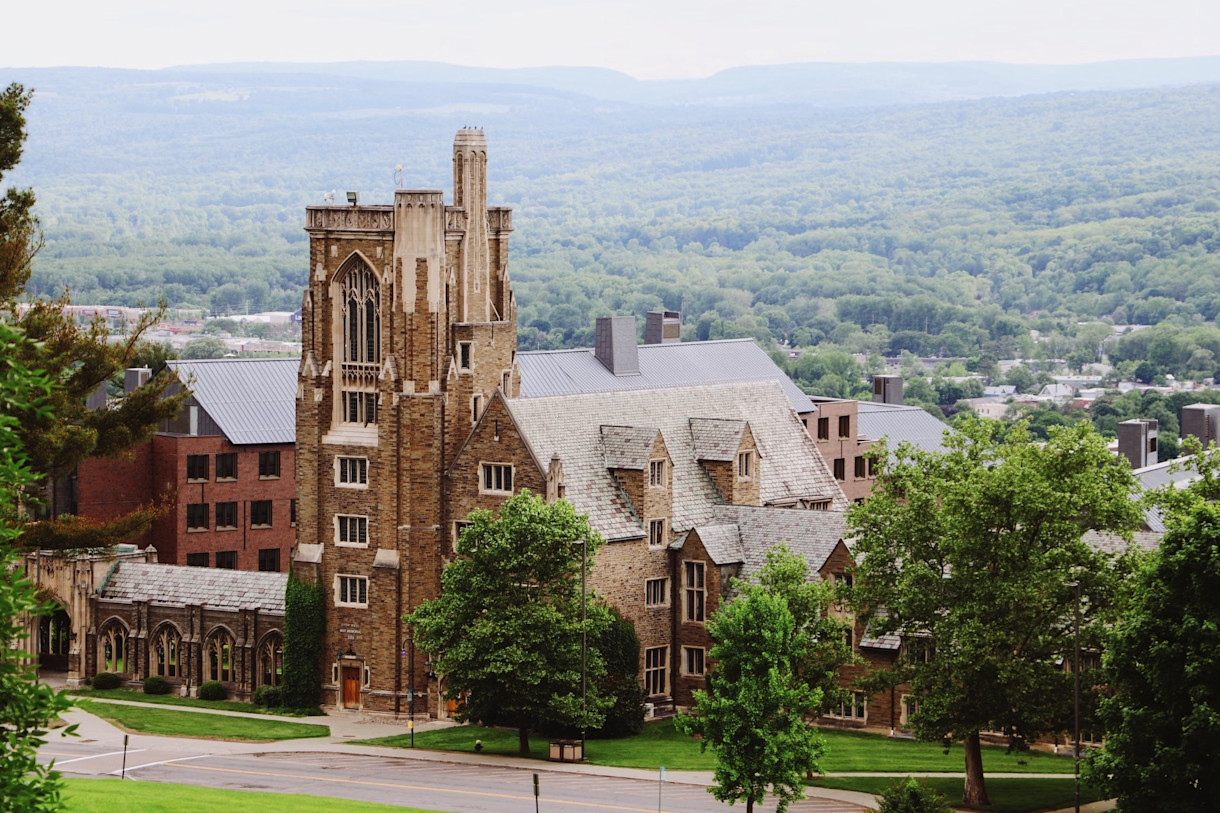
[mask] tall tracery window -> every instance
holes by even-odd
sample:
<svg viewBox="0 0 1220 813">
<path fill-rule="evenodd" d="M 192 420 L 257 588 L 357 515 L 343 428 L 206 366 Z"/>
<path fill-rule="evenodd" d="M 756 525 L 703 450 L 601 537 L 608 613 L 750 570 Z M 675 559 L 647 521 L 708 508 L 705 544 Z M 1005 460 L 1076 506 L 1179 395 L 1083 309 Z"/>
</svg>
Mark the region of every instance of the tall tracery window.
<svg viewBox="0 0 1220 813">
<path fill-rule="evenodd" d="M 127 671 L 126 652 L 126 639 L 125 630 L 116 623 L 112 623 L 99 634 L 99 649 L 100 671 L 123 674 Z"/>
<path fill-rule="evenodd" d="M 206 655 L 208 671 L 208 680 L 224 682 L 234 682 L 234 639 L 226 630 L 218 630 L 209 638 L 206 648 Z"/>
<path fill-rule="evenodd" d="M 343 334 L 340 407 L 343 422 L 365 424 L 376 422 L 376 383 L 381 360 L 380 335 L 380 300 L 379 285 L 375 272 L 360 260 L 353 260 L 343 278 L 341 291 Z"/>
<path fill-rule="evenodd" d="M 282 677 L 283 644 L 281 636 L 277 634 L 271 634 L 266 637 L 259 648 L 258 657 L 258 667 L 259 685 L 280 686 Z"/>
<path fill-rule="evenodd" d="M 181 636 L 174 627 L 168 625 L 161 628 L 155 636 L 153 642 L 153 673 L 158 676 L 169 678 L 176 678 L 182 676 L 180 659 L 181 643 Z"/>
</svg>

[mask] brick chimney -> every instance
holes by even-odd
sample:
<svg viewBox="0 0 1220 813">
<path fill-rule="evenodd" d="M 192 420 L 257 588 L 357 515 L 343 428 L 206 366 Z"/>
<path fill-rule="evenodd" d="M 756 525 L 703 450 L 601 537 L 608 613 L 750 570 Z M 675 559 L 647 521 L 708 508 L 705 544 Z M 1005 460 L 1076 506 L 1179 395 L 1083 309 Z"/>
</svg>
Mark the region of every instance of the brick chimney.
<svg viewBox="0 0 1220 813">
<path fill-rule="evenodd" d="M 1130 462 L 1133 470 L 1156 464 L 1158 460 L 1157 452 L 1158 446 L 1158 421 L 1154 419 L 1135 419 L 1118 423 L 1118 436 L 1119 454 L 1126 457 Z"/>
<path fill-rule="evenodd" d="M 634 316 L 618 316 L 614 317 L 599 317 L 596 321 L 594 355 L 614 376 L 624 376 L 639 375 L 638 348 L 637 343 L 636 320 Z"/>
</svg>

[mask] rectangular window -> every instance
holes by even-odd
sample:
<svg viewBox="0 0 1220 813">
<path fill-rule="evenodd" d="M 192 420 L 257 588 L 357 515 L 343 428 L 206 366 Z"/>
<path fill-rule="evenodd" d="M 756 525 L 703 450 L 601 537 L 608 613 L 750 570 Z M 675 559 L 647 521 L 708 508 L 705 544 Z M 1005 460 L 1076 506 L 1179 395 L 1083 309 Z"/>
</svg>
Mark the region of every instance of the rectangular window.
<svg viewBox="0 0 1220 813">
<path fill-rule="evenodd" d="M 336 578 L 336 590 L 335 601 L 338 606 L 368 606 L 368 581 L 367 577 L 339 575 Z"/>
<path fill-rule="evenodd" d="M 186 565 L 194 567 L 209 567 L 209 554 L 206 552 L 202 552 L 198 553 L 188 553 L 186 556 Z"/>
<path fill-rule="evenodd" d="M 850 438 L 850 415 L 839 416 L 838 423 L 838 434 L 839 438 Z"/>
<path fill-rule="evenodd" d="M 290 523 L 294 528 L 298 523 L 298 502 L 297 498 L 292 498 L 290 501 Z"/>
<path fill-rule="evenodd" d="M 667 461 L 662 459 L 650 461 L 649 468 L 649 485 L 653 488 L 664 488 L 667 484 L 667 479 L 666 475 L 667 467 L 666 465 Z"/>
<path fill-rule="evenodd" d="M 704 622 L 706 613 L 705 600 L 704 562 L 684 562 L 684 590 L 685 620 L 693 622 Z"/>
<path fill-rule="evenodd" d="M 738 454 L 737 459 L 738 477 L 742 479 L 749 479 L 752 475 L 752 462 L 753 452 L 746 451 Z"/>
<path fill-rule="evenodd" d="M 646 580 L 645 586 L 646 600 L 646 607 L 659 607 L 668 605 L 668 578 L 655 578 Z"/>
<path fill-rule="evenodd" d="M 237 526 L 237 502 L 221 502 L 216 504 L 215 511 L 215 525 L 216 529 L 235 529 Z"/>
<path fill-rule="evenodd" d="M 852 719 L 863 721 L 867 720 L 867 695 L 863 692 L 852 692 L 848 698 L 833 708 L 828 712 L 829 716 L 845 719 Z"/>
<path fill-rule="evenodd" d="M 494 493 L 511 494 L 513 490 L 513 466 L 507 464 L 483 463 L 481 467 L 481 493 Z"/>
<path fill-rule="evenodd" d="M 506 371 L 502 373 L 502 384 L 501 389 L 503 393 L 508 394 L 511 377 L 510 372 Z"/>
<path fill-rule="evenodd" d="M 854 586 L 854 575 L 849 571 L 841 571 L 833 574 L 833 578 L 835 582 L 845 585 L 849 588 Z"/>
<path fill-rule="evenodd" d="M 453 546 L 453 550 L 456 554 L 458 548 L 458 544 L 464 531 L 473 524 L 467 521 L 454 521 Z"/>
<path fill-rule="evenodd" d="M 817 439 L 822 440 L 829 440 L 829 417 L 817 418 Z"/>
<path fill-rule="evenodd" d="M 272 525 L 272 502 L 268 500 L 250 501 L 250 517 L 251 527 L 268 527 Z"/>
<path fill-rule="evenodd" d="M 862 456 L 856 456 L 854 464 L 854 475 L 856 479 L 864 479 L 867 475 L 866 459 Z"/>
<path fill-rule="evenodd" d="M 841 481 L 845 480 L 845 458 L 835 458 L 833 462 L 833 472 L 835 479 Z"/>
<path fill-rule="evenodd" d="M 919 712 L 920 706 L 920 702 L 911 695 L 902 695 L 901 700 L 901 708 L 900 725 L 905 726 L 909 725 L 913 716 Z"/>
<path fill-rule="evenodd" d="M 482 401 L 482 396 L 475 394 L 471 399 L 471 420 L 472 424 L 477 423 L 478 420 L 481 413 Z"/>
<path fill-rule="evenodd" d="M 685 674 L 695 676 L 702 676 L 705 672 L 705 649 L 696 647 L 683 647 L 683 664 Z"/>
<path fill-rule="evenodd" d="M 870 479 L 876 477 L 876 470 L 877 462 L 875 458 L 869 457 L 867 460 L 867 475 Z"/>
<path fill-rule="evenodd" d="M 357 487 L 368 486 L 368 459 L 364 457 L 356 457 L 336 456 L 336 485 L 343 487 Z"/>
<path fill-rule="evenodd" d="M 668 693 L 667 668 L 667 655 L 668 647 L 663 646 L 645 649 L 645 665 L 644 680 L 646 694 L 650 696 L 664 695 Z"/>
<path fill-rule="evenodd" d="M 280 451 L 265 451 L 259 453 L 259 474 L 260 478 L 280 478 Z"/>
<path fill-rule="evenodd" d="M 215 459 L 216 480 L 232 480 L 237 479 L 238 474 L 237 459 L 237 453 L 216 454 Z"/>
<path fill-rule="evenodd" d="M 218 551 L 215 555 L 215 567 L 222 569 L 237 569 L 237 551 Z"/>
<path fill-rule="evenodd" d="M 280 572 L 280 549 L 276 548 L 267 548 L 265 549 L 260 549 L 258 555 L 258 567 L 259 571 L 268 572 Z"/>
<path fill-rule="evenodd" d="M 366 425 L 376 423 L 377 405 L 377 393 L 361 391 L 343 391 L 342 398 L 343 418 L 345 422 Z"/>
<path fill-rule="evenodd" d="M 336 534 L 335 541 L 337 545 L 354 546 L 368 546 L 368 516 L 342 515 L 336 515 Z"/>
<path fill-rule="evenodd" d="M 209 505 L 205 503 L 200 503 L 196 504 L 187 504 L 186 530 L 207 530 L 209 526 Z"/>
<path fill-rule="evenodd" d="M 666 519 L 656 519 L 649 522 L 649 544 L 650 548 L 658 548 L 667 545 L 666 530 Z"/>
<path fill-rule="evenodd" d="M 854 632 L 851 626 L 846 626 L 843 631 L 844 635 L 844 643 L 848 650 L 852 650 L 854 637 L 853 632 Z"/>
<path fill-rule="evenodd" d="M 187 480 L 193 482 L 207 481 L 209 478 L 209 460 L 208 455 L 187 455 Z"/>
<path fill-rule="evenodd" d="M 471 366 L 471 341 L 458 342 L 458 362 L 459 370 L 465 372 L 470 370 Z"/>
</svg>

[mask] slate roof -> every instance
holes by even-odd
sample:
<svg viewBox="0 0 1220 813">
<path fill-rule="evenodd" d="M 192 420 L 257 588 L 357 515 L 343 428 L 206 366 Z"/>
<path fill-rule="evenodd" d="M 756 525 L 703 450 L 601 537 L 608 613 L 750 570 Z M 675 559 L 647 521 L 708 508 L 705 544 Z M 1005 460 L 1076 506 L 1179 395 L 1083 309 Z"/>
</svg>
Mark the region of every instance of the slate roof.
<svg viewBox="0 0 1220 813">
<path fill-rule="evenodd" d="M 505 400 L 506 407 L 527 441 L 542 472 L 553 455 L 558 455 L 564 465 L 566 496 L 609 541 L 643 537 L 641 521 L 630 508 L 620 487 L 607 470 L 601 428 L 607 426 L 658 427 L 672 459 L 673 530 L 679 533 L 712 520 L 719 497 L 710 477 L 696 458 L 690 426 L 690 418 L 717 418 L 749 422 L 762 461 L 760 493 L 764 503 L 808 497 L 830 500 L 833 508 L 845 510 L 849 503 L 791 407 L 791 403 L 777 382 L 762 382 Z"/>
<path fill-rule="evenodd" d="M 943 434 L 948 429 L 946 425 L 922 409 L 912 406 L 866 401 L 859 401 L 858 406 L 858 434 L 873 440 L 886 439 L 887 445 L 891 450 L 904 441 L 909 442 L 917 448 L 928 451 L 943 451 Z"/>
<path fill-rule="evenodd" d="M 149 601 L 159 604 L 202 604 L 219 609 L 257 608 L 265 612 L 282 614 L 284 610 L 284 596 L 288 576 L 284 573 L 193 567 L 148 563 L 119 561 L 111 570 L 98 591 L 99 598 L 123 601 Z"/>
<path fill-rule="evenodd" d="M 693 447 L 696 460 L 718 462 L 733 461 L 740 446 L 747 421 L 715 418 L 689 418 L 689 424 Z"/>
<path fill-rule="evenodd" d="M 615 468 L 629 470 L 642 470 L 647 467 L 651 458 L 651 453 L 659 430 L 654 427 L 600 426 L 606 468 Z"/>
<path fill-rule="evenodd" d="M 713 563 L 717 565 L 725 565 L 742 563 L 745 558 L 745 551 L 742 542 L 739 527 L 734 524 L 717 524 L 698 526 L 695 530 Z"/>
<path fill-rule="evenodd" d="M 295 358 L 257 359 L 172 360 L 165 363 L 192 391 L 194 401 L 211 417 L 230 442 L 237 445 L 256 444 L 294 443 L 296 439 L 295 420 L 295 406 L 300 359 Z"/>
<path fill-rule="evenodd" d="M 525 398 L 680 387 L 726 383 L 775 381 L 782 387 L 792 406 L 799 413 L 814 411 L 814 404 L 751 338 L 726 340 L 687 342 L 638 346 L 639 375 L 615 376 L 596 359 L 592 349 L 520 352 L 516 356 L 521 378 L 521 397 Z"/>
<path fill-rule="evenodd" d="M 720 523 L 733 523 L 738 529 L 744 554 L 742 576 L 749 579 L 765 565 L 767 551 L 783 543 L 793 552 L 803 557 L 813 573 L 820 571 L 840 540 L 844 540 L 847 532 L 844 510 L 828 511 L 721 505 L 714 509 L 715 520 Z"/>
</svg>

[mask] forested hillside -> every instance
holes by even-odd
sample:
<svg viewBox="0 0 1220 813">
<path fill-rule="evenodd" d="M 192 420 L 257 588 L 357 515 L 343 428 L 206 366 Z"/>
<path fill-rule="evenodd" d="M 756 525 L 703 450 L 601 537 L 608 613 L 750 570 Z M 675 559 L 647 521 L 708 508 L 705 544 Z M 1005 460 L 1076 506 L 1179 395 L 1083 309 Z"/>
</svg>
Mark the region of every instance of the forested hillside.
<svg viewBox="0 0 1220 813">
<path fill-rule="evenodd" d="M 830 344 L 851 352 L 1010 356 L 1016 352 L 1088 361 L 1110 333 L 1098 323 L 1164 324 L 1157 372 L 1214 374 L 1220 335 L 1211 324 L 1220 310 L 1220 85 L 866 108 L 643 106 L 523 85 L 410 83 L 303 74 L 54 70 L 11 72 L 39 91 L 29 112 L 32 136 L 16 182 L 35 186 L 47 239 L 31 286 L 44 295 L 69 286 L 76 300 L 127 304 L 167 297 L 171 305 L 205 305 L 219 312 L 297 307 L 307 267 L 302 208 L 331 190 L 359 189 L 363 203 L 389 202 L 399 162 L 410 186 L 449 187 L 449 143 L 456 128 L 477 123 L 489 133 L 491 202 L 516 207 L 512 262 L 523 348 L 589 344 L 593 317 L 665 307 L 683 310 L 690 337 L 750 336 L 797 345 Z M 1030 327 L 1047 341 L 1031 345 Z"/>
</svg>

